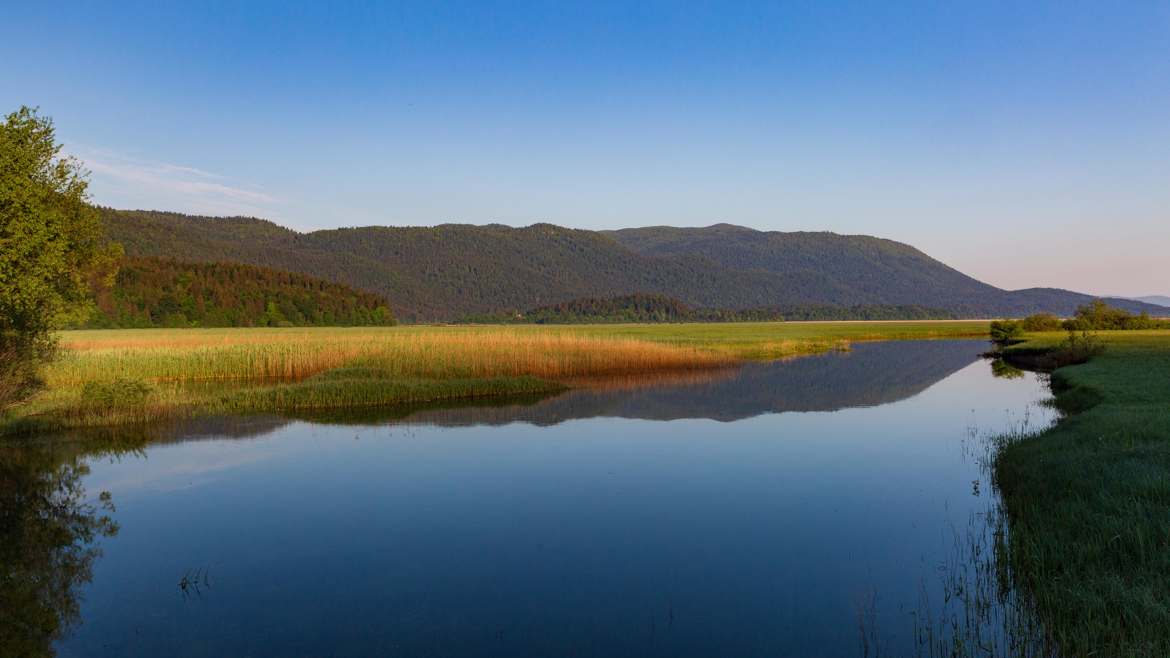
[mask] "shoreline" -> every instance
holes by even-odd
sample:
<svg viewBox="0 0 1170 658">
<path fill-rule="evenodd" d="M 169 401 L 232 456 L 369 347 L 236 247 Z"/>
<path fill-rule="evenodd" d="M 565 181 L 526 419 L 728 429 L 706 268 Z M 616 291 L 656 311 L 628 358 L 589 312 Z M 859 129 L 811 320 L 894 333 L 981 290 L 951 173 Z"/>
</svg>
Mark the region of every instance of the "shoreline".
<svg viewBox="0 0 1170 658">
<path fill-rule="evenodd" d="M 1009 558 L 1011 569 L 1033 601 L 1051 643 L 1064 655 L 1170 656 L 1170 331 L 1102 332 L 1105 351 L 1075 365 L 1064 365 L 1051 371 L 1054 405 L 1065 414 L 1054 426 L 1039 433 L 1005 443 L 994 457 L 993 474 L 1010 522 Z M 1051 363 L 1055 342 L 1045 335 L 1005 349 L 1005 361 Z"/>
</svg>

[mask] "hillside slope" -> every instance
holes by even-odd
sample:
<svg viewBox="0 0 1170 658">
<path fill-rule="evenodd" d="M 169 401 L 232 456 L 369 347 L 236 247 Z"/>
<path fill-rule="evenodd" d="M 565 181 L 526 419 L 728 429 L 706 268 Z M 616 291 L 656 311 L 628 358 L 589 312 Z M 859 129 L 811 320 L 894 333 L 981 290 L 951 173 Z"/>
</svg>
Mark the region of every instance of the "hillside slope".
<svg viewBox="0 0 1170 658">
<path fill-rule="evenodd" d="M 236 263 L 193 263 L 160 258 L 128 257 L 121 264 L 113 286 L 99 290 L 96 296 L 96 312 L 82 325 L 91 328 L 176 327 L 391 325 L 395 322 L 387 301 L 379 295 L 305 275 Z"/>
<path fill-rule="evenodd" d="M 1133 300 L 1164 307 L 1170 308 L 1170 296 L 1164 295 L 1153 295 L 1149 296 L 1145 296 L 1128 298 Z"/>
<path fill-rule="evenodd" d="M 235 261 L 303 273 L 385 295 L 397 316 L 409 320 L 449 320 L 474 314 L 527 309 L 587 297 L 610 297 L 639 293 L 668 295 L 692 306 L 730 309 L 824 304 L 843 305 L 871 304 L 931 306 L 964 316 L 1013 315 L 1041 310 L 1066 314 L 1091 298 L 1061 290 L 1005 292 L 964 275 L 904 244 L 863 236 L 844 236 L 828 233 L 766 233 L 724 225 L 700 229 L 633 229 L 629 231 L 597 232 L 539 224 L 521 228 L 448 224 L 434 227 L 373 227 L 337 229 L 300 233 L 254 218 L 213 218 L 149 211 L 105 210 L 103 214 L 109 232 L 131 255 L 171 257 L 202 261 Z M 1117 305 L 1138 310 L 1151 308 L 1135 302 L 1121 302 Z"/>
</svg>

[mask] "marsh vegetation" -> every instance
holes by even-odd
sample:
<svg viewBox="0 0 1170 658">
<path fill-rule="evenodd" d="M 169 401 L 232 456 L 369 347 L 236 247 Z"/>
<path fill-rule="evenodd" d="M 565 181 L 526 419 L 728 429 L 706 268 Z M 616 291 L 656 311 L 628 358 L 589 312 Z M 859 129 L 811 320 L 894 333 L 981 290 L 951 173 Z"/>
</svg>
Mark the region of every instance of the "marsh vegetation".
<svg viewBox="0 0 1170 658">
<path fill-rule="evenodd" d="M 719 369 L 748 361 L 848 349 L 851 341 L 909 338 L 939 338 L 982 334 L 985 326 L 972 322 L 886 323 L 747 323 L 731 325 L 627 325 L 544 327 L 432 327 L 74 331 L 60 333 L 60 355 L 42 371 L 46 390 L 8 411 L 0 432 L 19 433 L 74 426 L 137 422 L 196 413 L 270 411 L 357 407 L 550 392 L 604 378 Z"/>
<path fill-rule="evenodd" d="M 1056 405 L 1069 416 L 1048 431 L 1004 443 L 995 458 L 995 479 L 1003 494 L 1012 535 L 1007 556 L 1020 583 L 1033 597 L 1051 643 L 1065 656 L 1164 656 L 1170 654 L 1170 344 L 1170 331 L 1100 332 L 1093 353 L 1078 364 L 1061 367 L 1051 374 Z M 1058 334 L 1033 336 L 1026 342 L 1007 350 L 1030 354 L 1068 350 L 1066 340 Z"/>
</svg>

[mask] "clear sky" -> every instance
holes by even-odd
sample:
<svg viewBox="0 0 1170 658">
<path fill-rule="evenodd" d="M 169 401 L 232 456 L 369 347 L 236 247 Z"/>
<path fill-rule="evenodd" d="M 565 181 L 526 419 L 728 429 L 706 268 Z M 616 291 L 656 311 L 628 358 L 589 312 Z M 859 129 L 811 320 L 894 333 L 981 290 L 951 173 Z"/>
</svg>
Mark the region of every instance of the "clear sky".
<svg viewBox="0 0 1170 658">
<path fill-rule="evenodd" d="M 60 139 L 91 168 L 93 200 L 117 207 L 263 216 L 301 230 L 336 226 L 545 221 L 582 228 L 733 223 L 771 230 L 827 230 L 901 239 L 982 280 L 1008 288 L 1050 285 L 1103 294 L 1170 294 L 1170 2 L 1064 2 L 657 3 L 653 2 L 427 3 L 5 3 L 0 22 L 0 111 L 33 104 L 56 121 Z"/>
</svg>

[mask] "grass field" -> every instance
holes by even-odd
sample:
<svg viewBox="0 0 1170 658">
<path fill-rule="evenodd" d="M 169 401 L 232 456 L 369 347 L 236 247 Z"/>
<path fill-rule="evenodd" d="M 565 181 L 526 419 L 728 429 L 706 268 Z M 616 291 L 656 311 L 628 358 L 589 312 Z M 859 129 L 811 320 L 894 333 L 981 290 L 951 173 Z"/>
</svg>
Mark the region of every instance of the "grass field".
<svg viewBox="0 0 1170 658">
<path fill-rule="evenodd" d="M 1170 331 L 1101 332 L 1106 351 L 1083 364 L 1058 369 L 1052 376 L 1057 405 L 1071 414 L 1049 431 L 1005 445 L 995 460 L 995 475 L 1010 519 L 1010 560 L 1034 599 L 1046 629 L 1064 656 L 1170 656 Z M 1025 351 L 1056 344 L 1064 336 L 1044 333 L 1015 348 Z"/>
<path fill-rule="evenodd" d="M 44 370 L 45 391 L 9 412 L 0 422 L 0 433 L 32 432 L 66 427 L 143 421 L 177 414 L 320 409 L 430 402 L 448 399 L 552 392 L 580 382 L 633 375 L 696 372 L 727 367 L 748 359 L 771 359 L 847 348 L 851 340 L 920 339 L 987 335 L 985 321 L 942 322 L 855 322 L 517 326 L 417 326 L 372 328 L 224 329 L 165 329 L 62 332 L 60 356 Z"/>
</svg>

